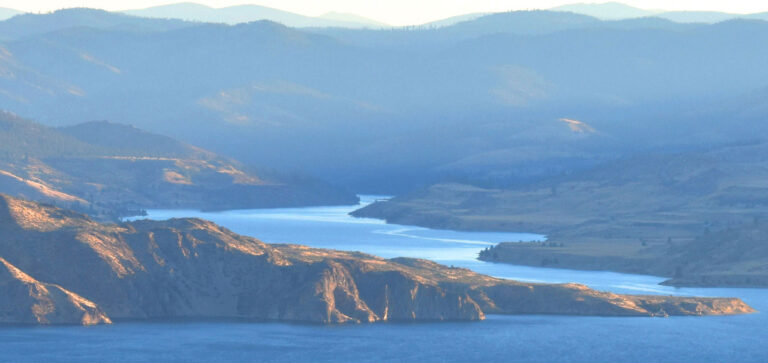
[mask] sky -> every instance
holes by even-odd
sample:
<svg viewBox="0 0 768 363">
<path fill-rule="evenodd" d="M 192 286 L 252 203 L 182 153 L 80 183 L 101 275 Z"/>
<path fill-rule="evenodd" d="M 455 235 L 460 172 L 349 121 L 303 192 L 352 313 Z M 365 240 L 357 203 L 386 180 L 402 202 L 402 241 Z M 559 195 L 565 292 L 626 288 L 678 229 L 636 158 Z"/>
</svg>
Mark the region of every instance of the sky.
<svg viewBox="0 0 768 363">
<path fill-rule="evenodd" d="M 213 7 L 222 7 L 245 4 L 255 4 L 312 16 L 320 15 L 331 11 L 357 14 L 393 25 L 406 25 L 419 24 L 452 16 L 477 12 L 491 12 L 533 9 L 545 9 L 560 5 L 578 2 L 603 2 L 586 0 L 397 0 L 191 0 L 195 2 Z M 109 10 L 128 10 L 180 2 L 183 0 L 0 0 L 0 6 L 30 12 L 46 12 L 69 7 L 88 7 Z M 764 0 L 623 0 L 622 3 L 645 9 L 721 11 L 735 13 L 751 13 L 768 11 L 768 1 Z"/>
</svg>

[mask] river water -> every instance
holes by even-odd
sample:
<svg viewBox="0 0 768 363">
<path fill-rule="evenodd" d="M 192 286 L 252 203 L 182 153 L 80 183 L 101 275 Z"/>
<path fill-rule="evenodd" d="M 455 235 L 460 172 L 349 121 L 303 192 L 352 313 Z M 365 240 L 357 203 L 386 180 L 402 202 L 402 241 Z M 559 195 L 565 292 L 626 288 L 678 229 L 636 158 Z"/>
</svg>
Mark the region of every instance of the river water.
<svg viewBox="0 0 768 363">
<path fill-rule="evenodd" d="M 670 362 L 741 361 L 768 362 L 768 319 L 765 313 L 719 317 L 623 318 L 555 316 L 490 316 L 483 322 L 455 323 L 382 324 L 331 326 L 223 321 L 123 322 L 110 326 L 80 327 L 0 327 L 0 361 L 136 361 L 159 360 L 199 361 L 246 360 L 269 361 L 563 361 L 666 361 Z M 535 282 L 579 282 L 596 289 L 624 293 L 739 297 L 760 311 L 768 311 L 768 289 L 676 288 L 657 285 L 665 278 L 596 271 L 579 271 L 494 264 L 475 260 L 479 250 L 499 242 L 542 240 L 545 236 L 523 233 L 457 232 L 387 224 L 377 220 L 351 218 L 347 213 L 361 206 L 322 207 L 204 212 L 185 210 L 151 210 L 148 218 L 198 217 L 214 221 L 238 233 L 253 236 L 269 243 L 297 243 L 316 247 L 365 252 L 385 257 L 414 257 L 431 259 L 444 264 L 464 267 L 493 276 Z M 362 205 L 376 200 L 376 196 L 362 196 Z"/>
</svg>

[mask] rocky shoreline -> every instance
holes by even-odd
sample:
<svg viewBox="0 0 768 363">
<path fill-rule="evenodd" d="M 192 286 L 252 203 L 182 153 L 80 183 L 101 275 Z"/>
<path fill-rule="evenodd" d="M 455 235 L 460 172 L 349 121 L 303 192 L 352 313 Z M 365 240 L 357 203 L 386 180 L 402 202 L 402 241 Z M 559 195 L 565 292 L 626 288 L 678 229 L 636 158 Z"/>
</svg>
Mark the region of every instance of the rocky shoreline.
<svg viewBox="0 0 768 363">
<path fill-rule="evenodd" d="M 483 320 L 486 314 L 553 314 L 609 316 L 723 315 L 749 313 L 755 311 L 739 299 L 624 295 L 596 291 L 578 284 L 533 284 L 501 279 L 478 274 L 466 269 L 449 267 L 425 260 L 404 258 L 386 259 L 361 253 L 337 251 L 286 244 L 267 244 L 253 238 L 242 236 L 207 221 L 197 219 L 147 220 L 116 224 L 100 224 L 81 214 L 49 206 L 0 195 L 0 227 L 3 231 L 0 248 L 4 269 L 0 271 L 0 285 L 11 287 L 14 293 L 0 295 L 0 322 L 42 324 L 97 324 L 126 319 L 148 320 L 185 318 L 192 319 L 222 318 L 331 324 L 395 321 L 470 321 Z"/>
</svg>

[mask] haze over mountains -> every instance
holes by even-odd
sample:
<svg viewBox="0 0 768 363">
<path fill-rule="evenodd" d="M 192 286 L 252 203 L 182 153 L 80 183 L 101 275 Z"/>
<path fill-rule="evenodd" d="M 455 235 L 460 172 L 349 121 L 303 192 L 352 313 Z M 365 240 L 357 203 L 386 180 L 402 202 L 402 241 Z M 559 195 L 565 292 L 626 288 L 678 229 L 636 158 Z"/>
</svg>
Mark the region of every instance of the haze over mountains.
<svg viewBox="0 0 768 363">
<path fill-rule="evenodd" d="M 176 3 L 178 4 L 165 5 L 141 9 L 124 11 L 124 13 L 141 17 L 175 19 L 200 22 L 234 24 L 264 20 L 268 20 L 280 23 L 290 27 L 332 27 L 355 28 L 378 28 L 391 27 L 386 24 L 352 14 L 338 13 L 332 12 L 316 17 L 310 17 L 276 9 L 257 5 L 242 5 L 220 8 L 212 8 L 204 5 L 192 3 Z"/>
<path fill-rule="evenodd" d="M 265 20 L 277 22 L 287 26 L 303 28 L 312 27 L 362 28 L 397 28 L 385 23 L 355 14 L 332 11 L 319 16 L 308 16 L 254 4 L 248 4 L 216 8 L 192 2 L 178 3 L 120 11 L 126 14 L 149 18 L 174 19 L 197 22 L 234 24 Z M 576 13 L 590 16 L 604 20 L 619 20 L 652 17 L 660 18 L 682 23 L 715 23 L 739 18 L 768 20 L 768 12 L 748 14 L 740 14 L 717 11 L 672 11 L 660 9 L 643 9 L 616 2 L 607 2 L 603 3 L 577 3 L 558 6 L 545 10 Z M 470 20 L 490 13 L 478 12 L 458 15 L 421 24 L 410 25 L 431 28 L 452 25 L 459 22 Z M 13 9 L 0 8 L 0 20 L 4 20 L 24 12 Z"/>
<path fill-rule="evenodd" d="M 649 12 L 616 4 L 575 5 L 558 9 L 465 15 L 421 26 L 394 28 L 346 13 L 311 18 L 255 5 L 218 9 L 185 3 L 121 13 L 92 9 L 67 9 L 45 14 L 20 14 L 0 22 L 0 111 L 0 160 L 0 283 L 13 293 L 0 296 L 0 322 L 98 324 L 117 319 L 184 318 L 235 318 L 326 323 L 482 319 L 486 313 L 634 316 L 736 314 L 754 311 L 738 299 L 633 296 L 599 292 L 580 285 L 521 284 L 423 260 L 393 259 L 292 245 L 270 245 L 198 219 L 123 222 L 121 218 L 152 208 L 215 210 L 357 204 L 361 193 L 398 195 L 353 212 L 354 216 L 380 218 L 389 222 L 458 230 L 526 231 L 547 235 L 547 242 L 503 243 L 479 253 L 485 261 L 552 267 L 609 270 L 667 276 L 671 285 L 768 287 L 768 223 L 768 158 L 768 21 L 726 14 Z"/>
<path fill-rule="evenodd" d="M 551 9 L 557 11 L 564 11 L 587 15 L 606 20 L 617 20 L 650 17 L 656 17 L 682 23 L 714 23 L 741 18 L 746 19 L 753 19 L 768 20 L 768 12 L 749 14 L 741 14 L 713 11 L 675 11 L 642 9 L 615 2 L 609 2 L 605 3 L 581 3 L 558 6 Z"/>
<path fill-rule="evenodd" d="M 762 66 L 767 55 L 768 23 L 756 20 L 735 20 L 712 25 L 679 23 L 651 18 L 607 22 L 574 13 L 537 11 L 494 14 L 438 29 L 392 30 L 317 29 L 305 32 L 266 21 L 232 26 L 154 19 L 118 18 L 113 14 L 91 10 L 70 10 L 53 14 L 31 15 L 26 26 L 16 27 L 13 18 L 5 22 L 0 63 L 0 107 L 51 125 L 73 124 L 92 119 L 106 119 L 169 135 L 255 165 L 300 170 L 343 184 L 361 192 L 397 193 L 436 181 L 469 181 L 492 186 L 564 172 L 612 158 L 654 148 L 678 148 L 763 137 L 766 129 L 758 120 L 765 105 L 768 71 Z M 102 20 L 52 31 L 51 23 L 71 24 L 58 18 L 82 18 Z M 576 119 L 589 125 L 595 132 L 573 132 L 560 118 Z"/>
</svg>

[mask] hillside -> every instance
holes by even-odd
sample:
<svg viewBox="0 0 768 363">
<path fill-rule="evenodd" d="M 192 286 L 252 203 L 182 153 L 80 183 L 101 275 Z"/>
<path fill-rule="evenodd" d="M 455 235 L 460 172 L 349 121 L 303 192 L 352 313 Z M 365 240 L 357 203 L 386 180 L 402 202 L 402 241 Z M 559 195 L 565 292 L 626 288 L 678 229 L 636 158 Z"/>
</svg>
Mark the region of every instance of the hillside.
<svg viewBox="0 0 768 363">
<path fill-rule="evenodd" d="M 519 264 L 602 270 L 612 270 L 674 277 L 673 284 L 759 286 L 768 285 L 768 251 L 761 235 L 764 214 L 768 212 L 767 143 L 754 143 L 719 147 L 711 150 L 641 156 L 604 164 L 585 171 L 517 186 L 493 189 L 457 184 L 435 185 L 415 193 L 372 205 L 354 212 L 355 216 L 381 218 L 391 223 L 420 225 L 451 229 L 495 230 L 536 232 L 547 235 L 549 242 L 544 244 L 505 243 L 480 255 L 482 259 Z"/>
<path fill-rule="evenodd" d="M 259 174 L 252 168 L 238 162 L 164 136 L 149 133 L 130 126 L 104 122 L 91 122 L 59 129 L 46 127 L 4 112 L 0 117 L 0 192 L 74 208 L 102 219 L 114 219 L 121 216 L 139 214 L 142 209 L 161 208 L 223 209 L 356 203 L 358 198 L 354 194 L 308 178 L 293 178 Z"/>
<path fill-rule="evenodd" d="M 576 284 L 529 284 L 483 276 L 464 269 L 451 268 L 423 260 L 405 259 L 388 260 L 359 253 L 316 249 L 295 245 L 270 245 L 249 237 L 240 236 L 206 221 L 194 219 L 177 219 L 161 222 L 145 220 L 115 225 L 99 224 L 77 213 L 0 195 L 0 224 L 5 236 L 0 242 L 0 283 L 7 284 L 9 270 L 14 283 L 32 284 L 29 291 L 33 299 L 2 311 L 2 321 L 20 323 L 109 323 L 109 319 L 228 318 L 328 323 L 395 321 L 480 320 L 487 314 L 552 314 L 620 316 L 713 315 L 750 313 L 754 311 L 739 299 L 620 295 L 595 291 Z M 45 320 L 35 300 L 45 299 L 46 311 L 57 312 L 57 319 Z M 0 309 L 20 301 L 22 296 L 3 294 L 0 298 Z M 68 301 L 35 294 L 44 290 L 57 295 L 66 294 L 78 306 L 68 307 Z M 29 318 L 29 308 L 39 317 L 36 321 Z"/>
</svg>

